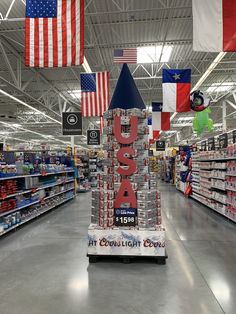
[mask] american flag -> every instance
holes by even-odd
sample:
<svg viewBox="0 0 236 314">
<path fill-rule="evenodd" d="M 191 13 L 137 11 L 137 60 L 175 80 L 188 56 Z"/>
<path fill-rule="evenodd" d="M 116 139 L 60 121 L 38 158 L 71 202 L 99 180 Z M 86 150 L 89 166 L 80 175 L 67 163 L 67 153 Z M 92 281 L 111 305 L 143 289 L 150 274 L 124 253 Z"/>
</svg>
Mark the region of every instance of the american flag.
<svg viewBox="0 0 236 314">
<path fill-rule="evenodd" d="M 114 52 L 114 57 L 113 62 L 116 63 L 131 63 L 136 64 L 137 62 L 137 48 L 127 48 L 123 49 L 115 49 Z"/>
<path fill-rule="evenodd" d="M 82 117 L 100 116 L 101 117 L 108 108 L 109 104 L 109 72 L 99 72 L 95 73 L 80 73 L 81 86 L 82 94 L 81 92 L 82 102 Z"/>
<path fill-rule="evenodd" d="M 64 67 L 82 64 L 84 56 L 84 0 L 26 0 L 25 38 L 25 65 L 29 67 Z"/>
</svg>

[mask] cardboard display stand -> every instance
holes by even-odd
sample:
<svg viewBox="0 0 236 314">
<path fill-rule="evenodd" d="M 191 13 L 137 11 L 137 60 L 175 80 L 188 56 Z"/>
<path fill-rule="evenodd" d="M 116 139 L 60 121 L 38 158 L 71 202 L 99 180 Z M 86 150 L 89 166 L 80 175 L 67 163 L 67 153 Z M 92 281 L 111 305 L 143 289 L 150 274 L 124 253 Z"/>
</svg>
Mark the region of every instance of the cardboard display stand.
<svg viewBox="0 0 236 314">
<path fill-rule="evenodd" d="M 98 175 L 98 189 L 92 191 L 92 207 L 91 224 L 88 231 L 88 256 L 93 258 L 97 256 L 148 256 L 166 258 L 165 241 L 165 231 L 161 224 L 161 208 L 160 193 L 157 189 L 157 179 L 156 174 L 149 171 L 149 143 L 148 138 L 149 128 L 147 124 L 147 112 L 144 104 L 126 64 L 125 64 L 122 69 L 110 106 L 108 110 L 104 115 L 105 124 L 103 136 L 103 148 L 106 153 L 104 164 L 104 172 Z"/>
</svg>

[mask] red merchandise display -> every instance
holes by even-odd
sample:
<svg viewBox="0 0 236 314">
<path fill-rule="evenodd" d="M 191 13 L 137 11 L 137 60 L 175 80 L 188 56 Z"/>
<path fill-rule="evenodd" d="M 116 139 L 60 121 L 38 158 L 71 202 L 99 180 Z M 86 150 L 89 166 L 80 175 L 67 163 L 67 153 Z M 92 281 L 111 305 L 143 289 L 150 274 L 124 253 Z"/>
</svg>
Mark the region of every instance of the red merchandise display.
<svg viewBox="0 0 236 314">
<path fill-rule="evenodd" d="M 149 256 L 160 257 L 164 262 L 166 258 L 165 243 L 165 231 L 161 224 L 161 208 L 160 193 L 157 189 L 157 179 L 156 174 L 150 173 L 148 151 L 149 147 L 148 138 L 147 112 L 140 96 L 135 100 L 131 106 L 127 106 L 125 99 L 120 106 L 117 101 L 114 101 L 114 96 L 109 109 L 104 115 L 103 146 L 105 153 L 104 168 L 104 172 L 99 175 L 99 182 L 98 189 L 92 191 L 92 207 L 91 224 L 88 231 L 88 257 L 103 255 L 136 256 Z M 125 64 L 121 73 L 128 70 L 127 66 Z M 147 241 L 153 243 L 153 246 L 144 245 Z M 129 239 L 126 245 L 122 245 L 125 238 Z M 131 76 L 128 71 L 128 83 Z M 120 78 L 117 85 L 119 88 L 120 82 Z M 120 91 L 118 98 L 123 94 Z M 129 90 L 133 89 L 128 87 Z"/>
</svg>

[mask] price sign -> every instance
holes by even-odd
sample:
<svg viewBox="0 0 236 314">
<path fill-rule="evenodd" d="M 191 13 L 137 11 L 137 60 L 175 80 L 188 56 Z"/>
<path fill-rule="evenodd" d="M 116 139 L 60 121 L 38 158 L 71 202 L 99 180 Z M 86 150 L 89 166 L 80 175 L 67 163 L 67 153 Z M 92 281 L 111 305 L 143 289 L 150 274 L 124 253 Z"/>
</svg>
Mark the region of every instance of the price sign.
<svg viewBox="0 0 236 314">
<path fill-rule="evenodd" d="M 208 139 L 208 150 L 211 151 L 215 150 L 215 139 L 216 138 L 212 137 Z"/>
<path fill-rule="evenodd" d="M 227 148 L 228 144 L 228 134 L 226 133 L 219 135 L 218 139 L 219 143 L 219 147 L 220 149 Z"/>
<path fill-rule="evenodd" d="M 201 144 L 201 150 L 203 151 L 207 151 L 207 142 L 206 141 L 202 141 Z"/>
<path fill-rule="evenodd" d="M 136 209 L 134 208 L 115 208 L 115 225 L 118 226 L 135 226 L 136 222 L 135 220 L 136 216 Z"/>
</svg>

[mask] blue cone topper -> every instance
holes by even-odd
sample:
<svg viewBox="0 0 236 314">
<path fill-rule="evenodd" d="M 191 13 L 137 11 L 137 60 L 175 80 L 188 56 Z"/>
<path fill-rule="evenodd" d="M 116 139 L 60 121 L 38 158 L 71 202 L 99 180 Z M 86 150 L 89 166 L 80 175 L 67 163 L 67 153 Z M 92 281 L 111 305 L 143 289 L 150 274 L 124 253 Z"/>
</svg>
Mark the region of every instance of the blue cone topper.
<svg viewBox="0 0 236 314">
<path fill-rule="evenodd" d="M 138 90 L 133 78 L 127 65 L 128 64 L 124 64 L 121 71 L 115 90 L 109 107 L 109 110 L 119 108 L 124 109 L 128 109 L 135 108 L 144 109 L 146 108 L 144 103 Z"/>
</svg>

